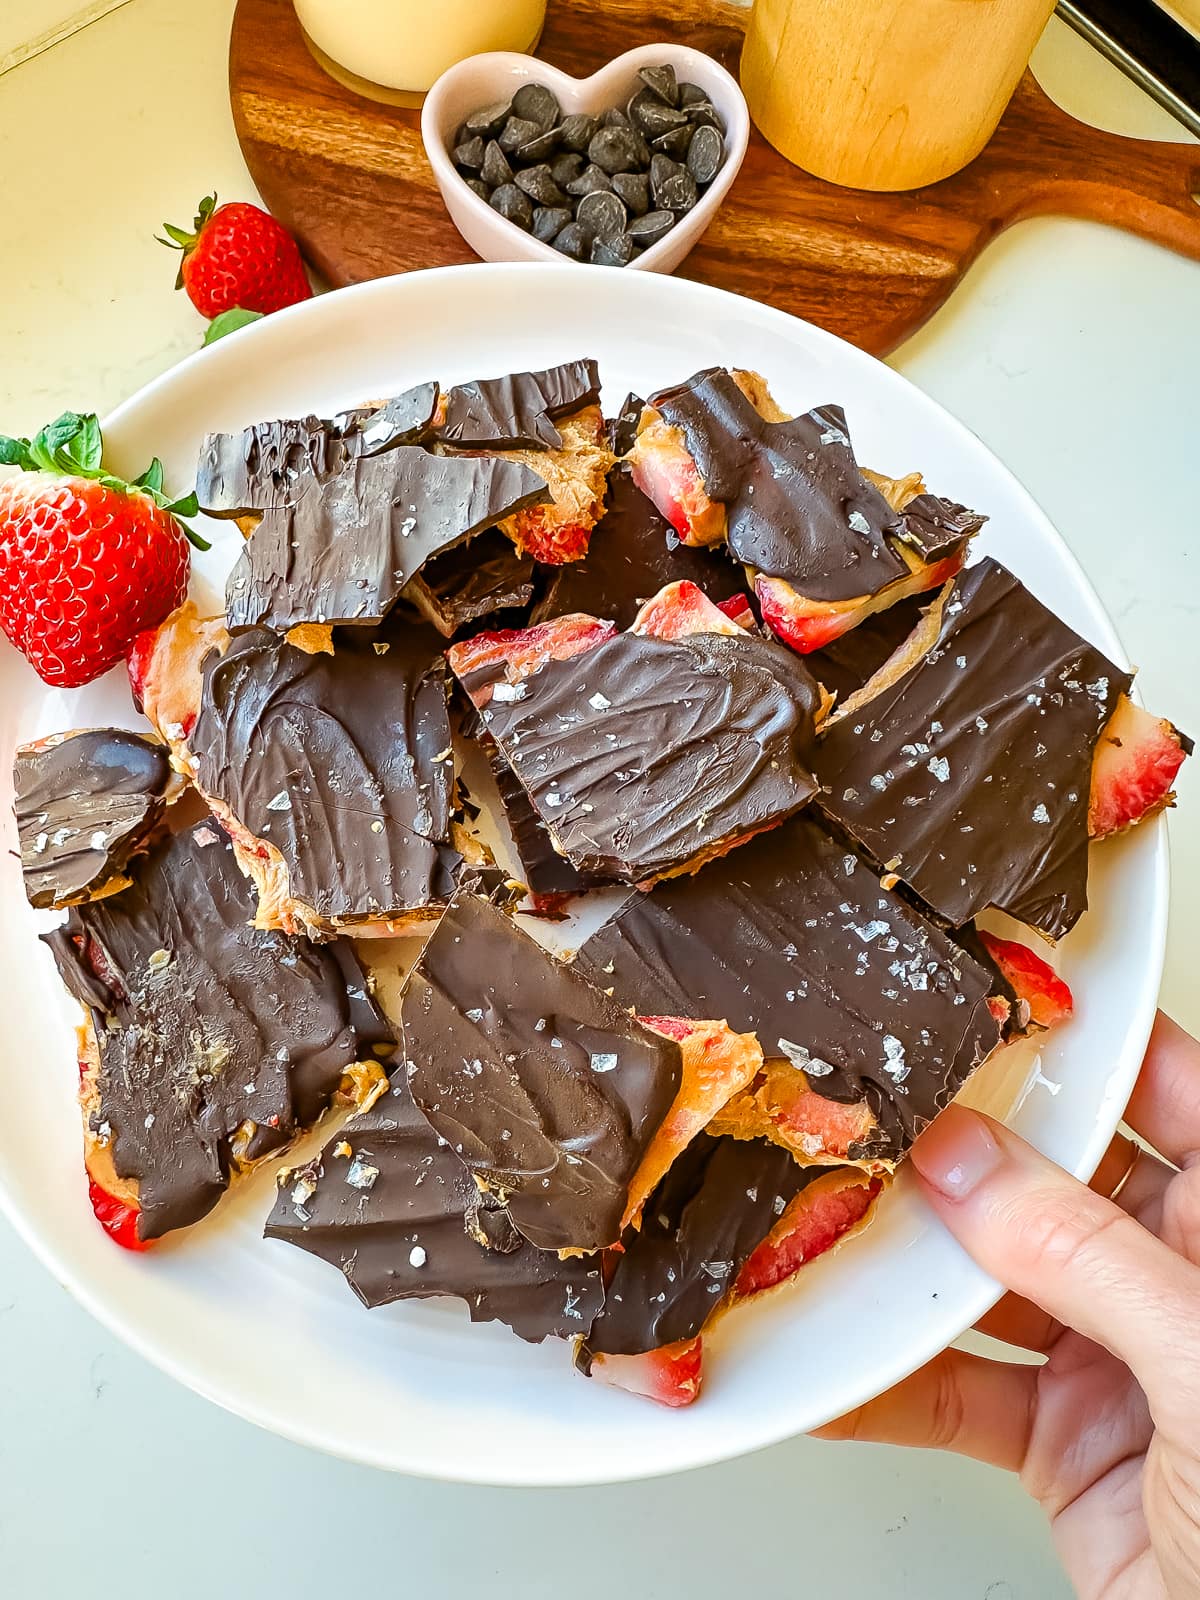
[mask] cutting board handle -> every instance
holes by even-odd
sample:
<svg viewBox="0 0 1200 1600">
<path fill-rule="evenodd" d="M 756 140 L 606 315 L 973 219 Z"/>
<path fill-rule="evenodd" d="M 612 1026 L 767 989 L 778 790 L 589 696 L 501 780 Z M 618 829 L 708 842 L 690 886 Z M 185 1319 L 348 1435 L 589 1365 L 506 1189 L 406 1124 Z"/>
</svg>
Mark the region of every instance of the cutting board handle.
<svg viewBox="0 0 1200 1600">
<path fill-rule="evenodd" d="M 1118 227 L 1198 260 L 1200 255 L 1200 144 L 1130 138 L 1098 130 L 1063 112 L 1026 73 L 997 139 L 1012 146 L 1013 160 L 988 174 L 996 183 L 996 203 L 1011 220 L 1049 214 L 1079 216 Z"/>
</svg>

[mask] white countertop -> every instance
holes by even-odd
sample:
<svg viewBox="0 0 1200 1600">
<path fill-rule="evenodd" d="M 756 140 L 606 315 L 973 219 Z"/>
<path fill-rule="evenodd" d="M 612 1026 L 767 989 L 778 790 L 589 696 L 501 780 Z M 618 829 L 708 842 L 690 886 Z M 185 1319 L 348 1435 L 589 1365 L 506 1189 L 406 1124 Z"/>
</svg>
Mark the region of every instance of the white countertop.
<svg viewBox="0 0 1200 1600">
<path fill-rule="evenodd" d="M 1050 1600 L 1069 1595 L 1039 1517 L 1012 1481 L 973 1464 L 933 1455 L 795 1441 L 739 1463 L 649 1485 L 566 1492 L 486 1491 L 397 1479 L 307 1453 L 220 1412 L 154 1371 L 95 1325 L 0 1223 L 0 1572 L 12 1596 L 106 1600 L 209 1600 L 212 1595 L 420 1594 L 590 1600 L 616 1593 L 643 1600 L 749 1592 L 846 1597 L 877 1588 L 923 1600 Z M 1150 704 L 1200 734 L 1200 607 L 1193 598 L 1197 528 L 1196 372 L 1200 371 L 1200 266 L 1098 225 L 1046 219 L 1021 225 L 991 247 L 950 303 L 893 363 L 962 418 L 1014 469 L 1056 520 L 1115 617 Z M 0 147 L 5 157 L 0 227 L 0 428 L 26 433 L 67 406 L 104 411 L 198 345 L 202 326 L 183 296 L 170 293 L 174 264 L 152 238 L 162 220 L 186 223 L 202 193 L 251 197 L 224 94 L 230 0 L 133 0 L 82 34 L 0 79 Z M 1121 132 L 1176 139 L 1182 130 L 1055 22 L 1034 57 L 1043 84 L 1073 112 Z M 1200 1032 L 1200 998 L 1183 921 L 1200 894 L 1200 830 L 1191 824 L 1173 831 L 1174 928 L 1163 995 L 1168 1010 Z M 0 55 L 75 10 L 79 0 L 2 0 Z"/>
</svg>

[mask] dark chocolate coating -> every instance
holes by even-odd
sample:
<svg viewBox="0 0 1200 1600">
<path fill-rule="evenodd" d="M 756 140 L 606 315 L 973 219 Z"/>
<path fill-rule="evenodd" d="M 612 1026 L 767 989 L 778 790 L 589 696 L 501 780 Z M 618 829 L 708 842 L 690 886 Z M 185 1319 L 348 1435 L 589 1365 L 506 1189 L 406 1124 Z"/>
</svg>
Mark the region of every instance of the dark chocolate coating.
<svg viewBox="0 0 1200 1600">
<path fill-rule="evenodd" d="M 635 1355 L 699 1334 L 732 1288 L 744 1264 L 769 1233 L 795 1195 L 830 1169 L 800 1167 L 786 1150 L 766 1140 L 745 1141 L 699 1133 L 675 1161 L 646 1204 L 641 1229 L 627 1229 L 600 1310 L 587 1337 L 585 1359 L 594 1354 Z"/>
<path fill-rule="evenodd" d="M 610 475 L 608 505 L 604 516 L 593 531 L 586 555 L 580 560 L 557 567 L 546 593 L 531 615 L 534 623 L 577 611 L 612 620 L 623 630 L 634 621 L 641 603 L 675 581 L 691 581 L 716 603 L 747 592 L 743 571 L 717 551 L 687 547 L 636 486 L 627 470 L 621 467 Z"/>
<path fill-rule="evenodd" d="M 902 541 L 914 548 L 925 562 L 930 563 L 954 554 L 983 527 L 988 518 L 950 500 L 928 493 L 915 496 L 900 514 Z"/>
<path fill-rule="evenodd" d="M 781 645 L 749 635 L 696 634 L 674 641 L 622 633 L 572 660 L 551 661 L 522 682 L 523 697 L 486 704 L 482 718 L 565 857 L 580 871 L 629 882 L 642 882 L 694 860 L 709 848 L 785 818 L 809 800 L 816 789 L 807 767 L 819 691 L 798 657 Z M 470 673 L 464 687 L 477 699 L 485 685 L 503 676 L 504 663 Z"/>
<path fill-rule="evenodd" d="M 197 465 L 196 490 L 201 510 L 215 517 L 241 517 L 294 501 L 311 478 L 323 479 L 339 471 L 355 456 L 370 456 L 429 436 L 438 402 L 439 386 L 432 382 L 414 388 L 376 408 L 361 408 L 328 420 L 310 416 L 301 419 L 260 422 L 236 434 L 210 434 L 205 438 Z"/>
<path fill-rule="evenodd" d="M 134 885 L 118 894 L 71 911 L 65 926 L 46 936 L 66 986 L 91 1012 L 100 1054 L 100 1108 L 92 1131 L 109 1138 L 117 1173 L 138 1184 L 138 1237 L 151 1239 L 199 1220 L 215 1205 L 229 1184 L 235 1134 L 249 1119 L 256 1125 L 244 1152 L 249 1160 L 272 1154 L 321 1115 L 349 1066 L 387 1043 L 389 1029 L 367 996 L 365 978 L 348 941 L 322 945 L 252 928 L 255 896 L 218 824 L 207 820 L 158 843 L 137 869 Z"/>
<path fill-rule="evenodd" d="M 440 1141 L 413 1102 L 402 1068 L 393 1078 L 393 1088 L 365 1112 L 351 1119 L 313 1162 L 284 1176 L 265 1236 L 285 1240 L 337 1266 L 365 1306 L 450 1295 L 464 1299 L 473 1321 L 501 1321 L 530 1343 L 586 1332 L 604 1299 L 600 1268 L 594 1258 L 560 1259 L 556 1252 L 536 1249 L 517 1232 L 503 1208 L 481 1192 L 458 1157 Z M 351 1145 L 352 1155 L 334 1153 L 343 1143 Z"/>
<path fill-rule="evenodd" d="M 227 623 L 232 633 L 261 625 L 282 633 L 301 623 L 376 625 L 385 616 L 409 582 L 430 559 L 526 507 L 550 498 L 544 480 L 517 462 L 494 458 L 433 456 L 419 447 L 401 446 L 379 456 L 353 459 L 330 479 L 309 478 L 294 503 L 267 509 L 240 553 L 227 582 Z"/>
<path fill-rule="evenodd" d="M 431 559 L 410 585 L 405 596 L 448 638 L 465 626 L 496 611 L 528 608 L 534 592 L 534 560 L 519 554 L 509 538 L 497 529 L 489 529 L 467 542 Z"/>
<path fill-rule="evenodd" d="M 1006 569 L 988 557 L 955 579 L 934 647 L 894 684 L 830 729 L 819 744 L 814 766 L 822 782 L 821 808 L 881 863 L 899 858 L 895 871 L 933 910 L 957 927 L 992 905 L 1054 938 L 1066 934 L 1087 906 L 1089 778 L 1095 745 L 1131 678 L 1048 610 Z"/>
<path fill-rule="evenodd" d="M 523 787 L 499 751 L 494 745 L 491 752 L 491 766 L 506 819 L 520 865 L 525 886 L 535 896 L 572 895 L 610 883 L 611 879 L 579 872 L 557 851 Z"/>
<path fill-rule="evenodd" d="M 872 595 L 909 573 L 907 567 L 888 541 L 901 531 L 901 519 L 858 469 L 841 407 L 828 405 L 786 422 L 766 422 L 726 371 L 713 368 L 653 397 L 652 403 L 667 421 L 681 429 L 709 496 L 726 507 L 728 546 L 734 557 L 762 574 L 787 579 L 801 595 L 823 603 Z"/>
<path fill-rule="evenodd" d="M 631 392 L 627 395 L 617 416 L 607 422 L 610 446 L 617 457 L 626 456 L 633 448 L 636 441 L 638 429 L 645 402 L 641 397 Z"/>
<path fill-rule="evenodd" d="M 554 421 L 599 402 L 601 384 L 597 364 L 591 360 L 580 360 L 538 372 L 527 372 L 491 379 L 479 380 L 452 388 L 445 396 L 445 419 L 439 431 L 440 440 L 456 449 L 559 449 L 563 441 Z"/>
<path fill-rule="evenodd" d="M 402 1011 L 404 1045 L 413 1097 L 431 1124 L 485 1187 L 505 1201 L 515 1226 L 540 1249 L 594 1251 L 617 1241 L 631 1180 L 681 1084 L 679 1045 L 650 1031 L 566 964 L 559 962 L 486 901 L 461 892 L 451 904 L 408 981 Z"/>
<path fill-rule="evenodd" d="M 14 765 L 14 800 L 25 892 L 31 904 L 37 908 L 62 907 L 89 897 L 123 873 L 133 854 L 145 844 L 165 813 L 167 788 L 173 779 L 166 747 L 122 729 L 97 729 L 68 734 L 59 743 L 19 748 Z"/>
<path fill-rule="evenodd" d="M 203 663 L 202 698 L 188 746 L 198 761 L 196 781 L 208 796 L 220 801 L 255 838 L 275 845 L 287 865 L 289 894 L 327 921 L 354 922 L 443 903 L 452 892 L 461 859 L 451 846 L 453 763 L 441 639 L 427 626 L 398 615 L 378 631 L 352 630 L 336 633 L 334 654 L 304 652 L 268 630 L 255 630 L 236 636 L 223 656 L 211 651 Z"/>
<path fill-rule="evenodd" d="M 804 661 L 818 681 L 842 703 L 866 683 L 900 645 L 910 636 L 933 597 L 926 593 L 904 598 L 882 611 L 871 615 L 828 645 L 807 655 Z"/>
<path fill-rule="evenodd" d="M 616 917 L 581 948 L 575 963 L 583 974 L 641 1014 L 723 1019 L 734 1031 L 756 1033 L 765 1056 L 812 1062 L 803 1070 L 810 1087 L 821 1096 L 846 1104 L 867 1099 L 879 1127 L 868 1143 L 849 1152 L 853 1158 L 898 1157 L 999 1041 L 999 1029 L 988 1010 L 991 976 L 936 925 L 882 886 L 870 868 L 803 815 L 712 863 L 696 876 L 675 878 L 629 900 Z"/>
</svg>

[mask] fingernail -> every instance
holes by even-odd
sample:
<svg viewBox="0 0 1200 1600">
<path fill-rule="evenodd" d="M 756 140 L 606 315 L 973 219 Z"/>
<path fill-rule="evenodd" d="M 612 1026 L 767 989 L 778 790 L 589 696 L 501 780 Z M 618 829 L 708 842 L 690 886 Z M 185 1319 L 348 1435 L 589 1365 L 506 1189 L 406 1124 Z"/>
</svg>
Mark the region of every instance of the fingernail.
<svg viewBox="0 0 1200 1600">
<path fill-rule="evenodd" d="M 987 1120 L 967 1108 L 952 1105 L 946 1109 L 922 1135 L 913 1146 L 911 1158 L 921 1178 L 947 1200 L 964 1201 L 1003 1161 L 1003 1152 Z"/>
</svg>

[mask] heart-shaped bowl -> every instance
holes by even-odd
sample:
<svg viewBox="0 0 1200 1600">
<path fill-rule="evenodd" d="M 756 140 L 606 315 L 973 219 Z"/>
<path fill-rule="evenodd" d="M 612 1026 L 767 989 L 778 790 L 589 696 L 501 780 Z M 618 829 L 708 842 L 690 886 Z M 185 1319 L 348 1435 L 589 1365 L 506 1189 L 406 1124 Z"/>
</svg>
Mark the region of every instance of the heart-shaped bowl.
<svg viewBox="0 0 1200 1600">
<path fill-rule="evenodd" d="M 670 64 L 680 79 L 700 85 L 725 123 L 725 161 L 693 209 L 683 215 L 665 237 L 633 260 L 629 269 L 669 273 L 683 260 L 709 225 L 741 166 L 748 145 L 750 118 L 744 97 L 734 78 L 710 56 L 688 47 L 663 43 L 636 48 L 618 57 L 587 79 L 577 79 L 532 56 L 502 52 L 469 56 L 446 71 L 429 90 L 422 110 L 422 135 L 429 161 L 450 216 L 467 242 L 484 260 L 562 262 L 568 258 L 501 216 L 458 175 L 449 152 L 454 134 L 468 116 L 486 106 L 509 100 L 525 82 L 544 83 L 557 96 L 564 114 L 599 114 L 613 106 L 623 109 L 641 84 L 637 74 L 641 68 Z"/>
</svg>

